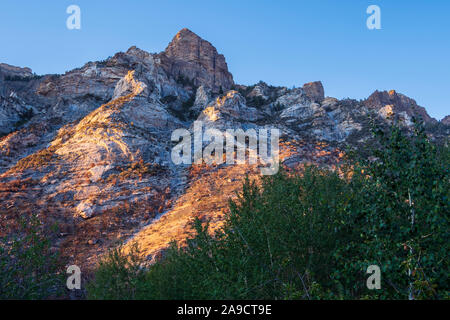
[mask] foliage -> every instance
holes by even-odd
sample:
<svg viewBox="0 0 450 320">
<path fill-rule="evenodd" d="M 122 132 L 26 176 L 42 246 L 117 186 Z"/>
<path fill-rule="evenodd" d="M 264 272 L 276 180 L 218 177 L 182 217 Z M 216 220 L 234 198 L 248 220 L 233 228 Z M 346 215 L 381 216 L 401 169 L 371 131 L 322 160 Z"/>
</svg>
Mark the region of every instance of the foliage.
<svg viewBox="0 0 450 320">
<path fill-rule="evenodd" d="M 131 179 L 142 178 L 146 176 L 150 176 L 155 175 L 164 169 L 159 164 L 155 163 L 145 163 L 142 158 L 138 161 L 133 162 L 126 166 L 116 168 L 120 171 L 120 173 L 114 174 L 109 175 L 106 181 L 110 182 L 117 179 L 120 179 L 120 181 L 126 181 L 127 179 Z"/>
<path fill-rule="evenodd" d="M 0 299 L 43 299 L 51 297 L 57 297 L 62 291 L 63 279 L 57 253 L 52 253 L 50 249 L 50 243 L 48 237 L 43 234 L 42 226 L 36 215 L 21 221 L 21 233 L 11 238 L 4 238 L 0 239 Z"/>
<path fill-rule="evenodd" d="M 449 215 L 449 147 L 438 148 L 429 142 L 421 126 L 417 125 L 411 136 L 394 126 L 388 132 L 376 131 L 379 149 L 372 150 L 370 158 L 353 157 L 350 162 L 334 172 L 312 166 L 297 174 L 280 171 L 277 175 L 264 177 L 260 186 L 247 179 L 236 201 L 230 202 L 230 211 L 223 229 L 213 235 L 208 231 L 208 224 L 197 219 L 193 223 L 195 234 L 183 248 L 173 244 L 165 253 L 164 258 L 145 271 L 136 273 L 131 268 L 131 279 L 114 286 L 127 288 L 127 283 L 139 281 L 132 294 L 123 288 L 115 297 L 157 299 L 449 299 L 448 271 Z M 368 265 L 378 265 L 381 269 L 381 290 L 369 290 L 366 286 Z M 111 298 L 110 282 L 95 280 L 95 298 Z M 105 270 L 114 270 L 118 258 L 109 258 L 99 270 L 100 276 Z"/>
<path fill-rule="evenodd" d="M 100 262 L 95 274 L 95 280 L 87 284 L 88 299 L 104 299 L 115 300 L 119 299 L 123 300 L 144 298 L 142 294 L 149 294 L 146 289 L 145 273 L 141 266 L 143 262 L 139 255 L 138 249 L 135 244 L 129 253 L 125 253 L 122 246 L 110 250 L 107 256 Z"/>
<path fill-rule="evenodd" d="M 192 108 L 195 102 L 195 94 L 192 94 L 186 101 L 182 102 L 180 110 L 171 106 L 169 106 L 169 110 L 173 115 L 177 117 L 181 120 L 184 121 L 189 120 L 193 120 L 197 118 L 199 114 L 199 111 L 197 111 Z M 164 103 L 168 103 L 169 102 L 161 101 Z"/>
<path fill-rule="evenodd" d="M 185 77 L 181 74 L 179 74 L 176 80 L 177 83 L 182 85 L 184 86 L 188 86 L 195 87 L 194 79 L 190 79 L 189 77 Z"/>
<path fill-rule="evenodd" d="M 29 108 L 31 109 L 28 109 L 20 115 L 20 120 L 15 123 L 15 127 L 16 129 L 20 127 L 26 123 L 32 118 L 34 114 L 33 109 Z"/>
<path fill-rule="evenodd" d="M 352 182 L 354 196 L 345 209 L 344 219 L 340 227 L 342 239 L 348 242 L 336 250 L 336 258 L 339 264 L 334 276 L 339 278 L 346 290 L 346 295 L 357 296 L 363 292 L 363 282 L 357 280 L 364 276 L 362 272 L 368 264 L 380 265 L 383 276 L 383 288 L 378 296 L 382 298 L 442 298 L 448 295 L 448 283 L 447 279 L 449 243 L 449 153 L 448 146 L 438 150 L 427 138 L 421 125 L 416 124 L 413 137 L 409 137 L 397 127 L 392 127 L 388 134 L 380 130 L 375 132 L 381 147 L 372 153 L 376 160 L 358 159 Z"/>
<path fill-rule="evenodd" d="M 183 102 L 181 107 L 183 116 L 185 116 L 185 118 L 192 120 L 197 118 L 198 116 L 198 112 L 195 112 L 192 108 L 195 102 L 195 94 L 192 94 L 189 99 L 184 102 Z"/>
<path fill-rule="evenodd" d="M 265 105 L 268 102 L 261 96 L 254 96 L 246 99 L 248 105 L 252 107 L 259 108 Z"/>
<path fill-rule="evenodd" d="M 21 81 L 28 82 L 32 80 L 39 79 L 43 77 L 43 75 L 32 74 L 31 76 L 12 75 L 6 75 L 4 78 L 5 81 Z"/>
<path fill-rule="evenodd" d="M 54 145 L 49 147 L 50 148 L 46 148 L 19 160 L 14 168 L 17 170 L 24 170 L 32 168 L 39 168 L 43 166 L 49 165 L 53 159 L 58 156 L 54 153 L 55 149 Z"/>
<path fill-rule="evenodd" d="M 173 95 L 168 95 L 166 96 L 162 98 L 161 97 L 161 102 L 164 104 L 169 104 L 176 101 L 177 100 L 177 96 Z"/>
<path fill-rule="evenodd" d="M 279 112 L 283 110 L 284 108 L 285 110 L 285 106 L 284 105 L 280 103 L 277 103 L 273 105 L 273 109 L 275 112 Z"/>
<path fill-rule="evenodd" d="M 241 87 L 238 88 L 238 92 L 244 97 L 245 97 L 257 86 L 255 85 L 250 85 L 252 86 L 247 86 L 243 88 Z"/>
</svg>

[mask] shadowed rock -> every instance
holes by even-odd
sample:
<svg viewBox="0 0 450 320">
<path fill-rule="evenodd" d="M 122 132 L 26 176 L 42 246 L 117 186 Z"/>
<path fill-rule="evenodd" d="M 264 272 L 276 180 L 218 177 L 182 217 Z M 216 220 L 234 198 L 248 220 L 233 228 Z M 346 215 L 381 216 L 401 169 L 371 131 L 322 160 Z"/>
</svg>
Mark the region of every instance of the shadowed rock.
<svg viewBox="0 0 450 320">
<path fill-rule="evenodd" d="M 394 90 L 386 91 L 380 91 L 376 90 L 364 103 L 367 107 L 372 108 L 380 109 L 390 105 L 394 114 L 398 114 L 405 113 L 406 116 L 410 118 L 413 117 L 421 117 L 425 123 L 437 123 L 436 119 L 430 117 L 424 108 L 418 105 L 415 100 L 408 97 L 402 94 L 398 93 Z"/>
<path fill-rule="evenodd" d="M 314 81 L 316 82 L 312 82 L 304 84 L 303 89 L 304 90 L 306 95 L 312 100 L 316 102 L 321 102 L 324 98 L 324 89 L 322 83 L 319 81 Z"/>
</svg>

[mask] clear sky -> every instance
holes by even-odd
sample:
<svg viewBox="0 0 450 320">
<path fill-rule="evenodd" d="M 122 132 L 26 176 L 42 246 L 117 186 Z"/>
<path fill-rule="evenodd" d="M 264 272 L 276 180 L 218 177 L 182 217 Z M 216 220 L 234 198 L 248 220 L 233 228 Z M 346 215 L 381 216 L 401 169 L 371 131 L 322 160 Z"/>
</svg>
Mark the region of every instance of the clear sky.
<svg viewBox="0 0 450 320">
<path fill-rule="evenodd" d="M 134 45 L 150 52 L 161 52 L 179 29 L 187 27 L 214 45 L 225 56 L 236 83 L 253 84 L 261 80 L 273 85 L 300 86 L 306 82 L 321 80 L 329 97 L 364 99 L 376 89 L 383 90 L 394 89 L 415 99 L 434 117 L 440 119 L 450 113 L 450 19 L 450 0 L 250 0 L 120 0 L 67 0 L 50 1 L 0 0 L 0 62 L 32 68 L 37 74 L 62 73 L 89 61 L 102 60 Z M 66 25 L 66 8 L 73 3 L 81 8 L 81 30 L 67 30 Z M 381 30 L 370 30 L 366 27 L 367 7 L 374 4 L 381 8 Z"/>
</svg>

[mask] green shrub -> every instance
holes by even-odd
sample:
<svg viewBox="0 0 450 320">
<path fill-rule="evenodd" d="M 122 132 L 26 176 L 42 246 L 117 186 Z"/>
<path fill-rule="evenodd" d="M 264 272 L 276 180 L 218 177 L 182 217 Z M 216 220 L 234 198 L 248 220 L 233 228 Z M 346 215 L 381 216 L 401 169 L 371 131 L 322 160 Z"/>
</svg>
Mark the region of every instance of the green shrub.
<svg viewBox="0 0 450 320">
<path fill-rule="evenodd" d="M 88 282 L 87 289 L 87 297 L 90 299 L 105 299 L 114 300 L 121 299 L 125 300 L 132 299 L 141 299 L 147 292 L 145 288 L 145 274 L 141 266 L 143 262 L 139 256 L 137 247 L 133 246 L 130 254 L 125 254 L 122 245 L 109 252 L 107 256 L 100 262 L 95 274 L 95 281 Z"/>
<path fill-rule="evenodd" d="M 256 108 L 260 108 L 268 102 L 261 96 L 253 96 L 255 97 L 248 98 L 246 99 L 248 106 L 254 107 Z"/>
<path fill-rule="evenodd" d="M 51 297 L 56 298 L 62 293 L 64 281 L 61 271 L 62 271 L 61 265 L 58 260 L 58 254 L 51 252 L 49 239 L 43 234 L 41 222 L 34 216 L 22 221 L 22 228 L 20 234 L 16 234 L 13 238 L 4 238 L 0 239 L 0 299 L 43 299 Z"/>
<path fill-rule="evenodd" d="M 177 100 L 177 96 L 173 95 L 168 95 L 166 96 L 162 98 L 161 97 L 161 102 L 164 104 L 169 104 L 176 101 Z"/>
<path fill-rule="evenodd" d="M 280 103 L 276 103 L 275 105 L 274 103 L 273 109 L 275 112 L 279 112 L 285 109 L 285 106 Z"/>
<path fill-rule="evenodd" d="M 190 79 L 189 77 L 185 77 L 181 74 L 179 74 L 176 80 L 177 83 L 182 85 L 185 86 L 190 86 L 194 87 L 195 86 L 194 79 Z"/>
</svg>

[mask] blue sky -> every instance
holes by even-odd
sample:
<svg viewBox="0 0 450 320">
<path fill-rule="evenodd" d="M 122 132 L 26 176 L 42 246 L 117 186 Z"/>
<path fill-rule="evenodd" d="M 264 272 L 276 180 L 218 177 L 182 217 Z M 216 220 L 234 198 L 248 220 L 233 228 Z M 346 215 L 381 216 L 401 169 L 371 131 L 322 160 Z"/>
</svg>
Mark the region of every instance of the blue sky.
<svg viewBox="0 0 450 320">
<path fill-rule="evenodd" d="M 298 86 L 310 81 L 321 80 L 324 84 L 326 95 L 341 98 L 347 97 L 362 99 L 370 95 L 375 89 L 384 90 L 394 89 L 415 99 L 434 117 L 440 119 L 449 113 L 450 73 L 450 0 L 291 0 L 229 0 L 225 1 L 209 0 L 135 0 L 121 1 L 107 0 L 36 1 L 0 0 L 0 62 L 29 67 L 38 74 L 59 73 L 81 66 L 88 61 L 102 60 L 134 45 L 150 52 L 161 52 L 179 29 L 187 27 L 214 45 L 225 56 L 236 83 L 251 84 L 261 80 L 273 85 Z M 71 3 L 81 7 L 81 30 L 67 30 L 66 25 L 66 9 Z M 373 3 L 381 8 L 381 30 L 368 30 L 366 26 L 366 9 Z"/>
</svg>

